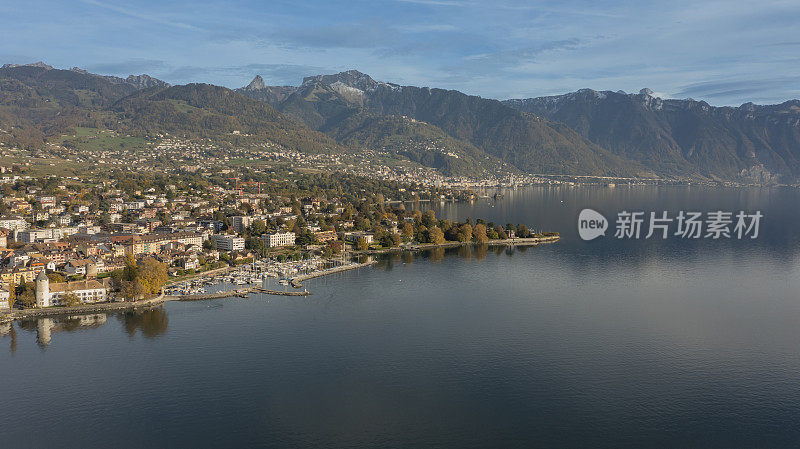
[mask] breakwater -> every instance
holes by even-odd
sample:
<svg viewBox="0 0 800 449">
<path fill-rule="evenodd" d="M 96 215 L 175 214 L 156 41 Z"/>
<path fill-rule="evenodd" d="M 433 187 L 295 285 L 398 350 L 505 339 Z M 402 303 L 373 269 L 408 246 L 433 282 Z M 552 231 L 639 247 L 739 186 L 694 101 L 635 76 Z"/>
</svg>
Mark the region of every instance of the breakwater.
<svg viewBox="0 0 800 449">
<path fill-rule="evenodd" d="M 356 263 L 349 265 L 341 266 L 319 271 L 310 274 L 302 275 L 292 278 L 290 282 L 294 288 L 302 288 L 302 282 L 315 278 L 333 274 L 369 266 L 375 264 L 375 261 L 364 263 Z"/>
<path fill-rule="evenodd" d="M 247 297 L 248 294 L 253 293 L 257 293 L 281 296 L 309 296 L 312 294 L 306 291 L 302 292 L 291 292 L 271 290 L 258 287 L 247 288 L 200 294 L 184 295 L 168 296 L 166 300 L 189 301 L 216 299 L 231 297 Z"/>
</svg>

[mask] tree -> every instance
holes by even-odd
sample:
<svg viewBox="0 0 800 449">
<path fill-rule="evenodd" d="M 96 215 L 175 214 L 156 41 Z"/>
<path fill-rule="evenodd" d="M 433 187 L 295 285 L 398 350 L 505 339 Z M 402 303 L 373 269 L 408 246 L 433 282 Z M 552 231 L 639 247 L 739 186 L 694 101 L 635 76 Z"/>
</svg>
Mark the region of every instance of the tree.
<svg viewBox="0 0 800 449">
<path fill-rule="evenodd" d="M 414 234 L 414 229 L 412 224 L 408 222 L 407 222 L 403 225 L 402 232 L 402 240 L 406 242 L 410 242 L 413 238 Z"/>
<path fill-rule="evenodd" d="M 433 226 L 437 225 L 437 223 L 435 213 L 433 210 L 427 210 L 422 216 L 422 224 L 427 227 L 430 228 Z"/>
<path fill-rule="evenodd" d="M 516 237 L 521 238 L 527 238 L 531 237 L 531 234 L 527 227 L 527 226 L 521 224 L 517 226 Z"/>
<path fill-rule="evenodd" d="M 461 225 L 457 234 L 457 240 L 460 242 L 467 242 L 471 240 L 473 235 L 473 230 L 471 224 L 466 223 Z"/>
<path fill-rule="evenodd" d="M 138 266 L 132 256 L 126 258 L 126 265 L 121 277 L 120 288 L 122 296 L 129 300 L 135 300 L 145 296 L 157 294 L 166 282 L 168 278 L 167 270 L 167 266 L 152 258 L 146 258 Z"/>
<path fill-rule="evenodd" d="M 65 282 L 63 276 L 57 273 L 49 273 L 47 275 L 51 283 L 61 283 Z"/>
<path fill-rule="evenodd" d="M 435 244 L 440 245 L 446 242 L 445 240 L 443 232 L 438 226 L 434 226 L 428 229 L 428 238 L 429 242 Z"/>
<path fill-rule="evenodd" d="M 67 291 L 61 296 L 61 301 L 64 306 L 70 307 L 77 306 L 81 304 L 79 297 L 75 293 L 71 291 Z"/>
<path fill-rule="evenodd" d="M 152 258 L 145 258 L 143 262 L 138 278 L 142 283 L 147 293 L 154 294 L 158 293 L 168 279 L 167 266 Z"/>
<path fill-rule="evenodd" d="M 383 233 L 378 240 L 383 247 L 392 247 L 393 245 L 392 235 L 388 233 Z"/>
<path fill-rule="evenodd" d="M 295 245 L 301 245 L 318 244 L 319 242 L 317 237 L 314 233 L 307 229 L 305 229 L 296 235 Z"/>
<path fill-rule="evenodd" d="M 16 302 L 16 288 L 14 283 L 13 276 L 8 286 L 9 296 L 8 303 L 10 309 L 14 309 Z"/>
<path fill-rule="evenodd" d="M 332 255 L 341 252 L 342 247 L 341 242 L 340 242 L 336 240 L 331 240 L 327 242 L 326 246 L 326 250 L 328 250 Z"/>
<path fill-rule="evenodd" d="M 134 255 L 129 253 L 125 256 L 124 265 L 125 263 L 122 276 L 122 280 L 127 281 L 133 281 L 136 277 L 138 273 L 138 267 L 135 260 Z"/>
<path fill-rule="evenodd" d="M 263 235 L 266 230 L 266 225 L 264 221 L 262 220 L 256 220 L 250 225 L 251 229 L 250 230 L 252 235 L 257 236 Z"/>
<path fill-rule="evenodd" d="M 507 239 L 508 237 L 507 233 L 505 231 L 502 227 L 498 226 L 497 228 L 496 226 L 497 238 L 500 239 Z"/>
<path fill-rule="evenodd" d="M 356 249 L 360 251 L 367 250 L 369 246 L 367 241 L 365 237 L 359 237 L 357 240 L 356 245 Z"/>
<path fill-rule="evenodd" d="M 486 231 L 486 226 L 483 224 L 476 224 L 473 230 L 472 234 L 473 234 L 472 238 L 474 242 L 479 243 L 487 243 L 488 239 Z"/>
<path fill-rule="evenodd" d="M 25 308 L 30 308 L 36 306 L 35 290 L 35 283 L 31 282 L 21 282 L 17 289 L 17 302 L 21 304 Z"/>
</svg>

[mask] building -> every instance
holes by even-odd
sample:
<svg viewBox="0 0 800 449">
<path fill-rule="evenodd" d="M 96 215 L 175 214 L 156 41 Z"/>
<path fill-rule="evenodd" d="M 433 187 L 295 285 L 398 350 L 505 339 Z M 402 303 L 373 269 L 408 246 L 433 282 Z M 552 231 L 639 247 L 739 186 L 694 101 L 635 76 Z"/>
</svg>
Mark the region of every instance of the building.
<svg viewBox="0 0 800 449">
<path fill-rule="evenodd" d="M 262 237 L 267 247 L 271 247 L 290 246 L 295 244 L 296 235 L 292 232 L 275 232 L 264 234 Z"/>
<path fill-rule="evenodd" d="M 88 265 L 93 261 L 86 259 L 74 259 L 67 262 L 64 271 L 69 275 L 86 275 L 87 273 Z"/>
<path fill-rule="evenodd" d="M 41 196 L 37 198 L 37 201 L 41 204 L 42 208 L 45 208 L 52 207 L 56 206 L 56 198 L 53 196 Z"/>
<path fill-rule="evenodd" d="M 6 288 L 0 287 L 0 311 L 11 308 L 10 307 L 10 292 Z"/>
<path fill-rule="evenodd" d="M 245 246 L 245 242 L 244 238 L 226 235 L 213 235 L 210 236 L 212 243 L 216 243 L 216 248 L 220 251 L 239 251 L 244 250 Z"/>
<path fill-rule="evenodd" d="M 346 241 L 355 244 L 359 238 L 364 238 L 367 244 L 371 244 L 374 238 L 373 234 L 364 232 L 347 232 L 344 237 Z"/>
<path fill-rule="evenodd" d="M 141 231 L 140 225 L 133 223 L 114 223 L 111 227 L 113 232 L 120 233 L 127 233 L 125 234 L 137 233 Z"/>
<path fill-rule="evenodd" d="M 49 278 L 42 270 L 36 278 L 36 290 L 35 295 L 37 307 L 46 307 L 63 305 L 64 296 L 68 294 L 74 294 L 82 304 L 91 303 L 102 302 L 107 300 L 107 291 L 101 283 L 95 280 L 78 281 L 59 283 L 50 283 Z"/>
<path fill-rule="evenodd" d="M 253 221 L 252 217 L 248 216 L 234 216 L 231 218 L 231 222 L 233 230 L 238 233 L 243 233 L 244 229 L 251 225 L 252 221 Z"/>
<path fill-rule="evenodd" d="M 23 218 L 16 216 L 4 216 L 0 218 L 0 227 L 8 229 L 12 231 L 19 231 L 24 230 L 28 228 L 28 224 Z"/>
<path fill-rule="evenodd" d="M 0 270 L 0 282 L 7 285 L 10 284 L 18 285 L 24 282 L 33 282 L 39 272 L 44 271 L 44 267 L 21 267 L 7 268 Z"/>
<path fill-rule="evenodd" d="M 123 208 L 127 210 L 137 210 L 144 209 L 146 205 L 147 204 L 143 201 L 129 201 L 131 202 L 127 202 L 123 203 Z"/>
</svg>

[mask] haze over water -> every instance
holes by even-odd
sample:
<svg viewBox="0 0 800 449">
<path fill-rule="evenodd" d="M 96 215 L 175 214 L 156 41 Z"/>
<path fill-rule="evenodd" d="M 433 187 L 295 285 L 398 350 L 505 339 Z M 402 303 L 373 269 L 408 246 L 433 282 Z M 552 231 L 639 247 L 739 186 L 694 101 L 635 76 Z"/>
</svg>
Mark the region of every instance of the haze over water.
<svg viewBox="0 0 800 449">
<path fill-rule="evenodd" d="M 800 193 L 787 189 L 712 189 L 692 187 L 584 188 L 535 188 L 507 191 L 503 200 L 436 206 L 437 216 L 457 219 L 485 217 L 498 223 L 521 222 L 542 230 L 562 232 L 562 242 L 527 249 L 469 248 L 387 257 L 374 267 L 310 281 L 311 298 L 269 297 L 176 303 L 142 314 L 112 315 L 98 327 L 56 322 L 48 346 L 37 346 L 37 322 L 17 324 L 0 342 L 16 350 L 0 353 L 4 407 L 0 408 L 0 429 L 4 448 L 105 446 L 118 448 L 172 447 L 797 447 L 800 442 L 800 239 Z M 755 240 L 614 240 L 613 218 L 621 211 L 762 211 L 761 235 Z M 583 243 L 576 235 L 577 215 L 586 206 L 601 212 L 613 222 L 605 238 Z"/>
</svg>

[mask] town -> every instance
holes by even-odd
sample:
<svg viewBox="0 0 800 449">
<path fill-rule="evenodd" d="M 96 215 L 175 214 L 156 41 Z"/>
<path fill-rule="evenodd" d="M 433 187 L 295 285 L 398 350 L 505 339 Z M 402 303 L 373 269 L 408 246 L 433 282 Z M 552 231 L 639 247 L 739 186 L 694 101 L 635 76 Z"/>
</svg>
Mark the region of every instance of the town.
<svg viewBox="0 0 800 449">
<path fill-rule="evenodd" d="M 220 168 L 187 168 L 181 161 L 157 170 L 145 169 L 153 165 L 146 158 L 126 167 L 93 168 L 61 174 L 38 174 L 35 162 L 3 166 L 0 172 L 0 313 L 110 302 L 135 302 L 163 294 L 168 283 L 170 292 L 198 293 L 190 288 L 192 279 L 260 264 L 263 269 L 258 280 L 268 275 L 287 285 L 302 262 L 303 275 L 349 264 L 357 255 L 451 244 L 502 242 L 513 239 L 557 238 L 556 234 L 537 234 L 524 225 L 488 223 L 479 219 L 457 223 L 437 218 L 428 205 L 435 202 L 476 200 L 474 191 L 363 177 L 356 174 L 304 170 L 285 165 L 255 166 L 220 164 Z"/>
</svg>

